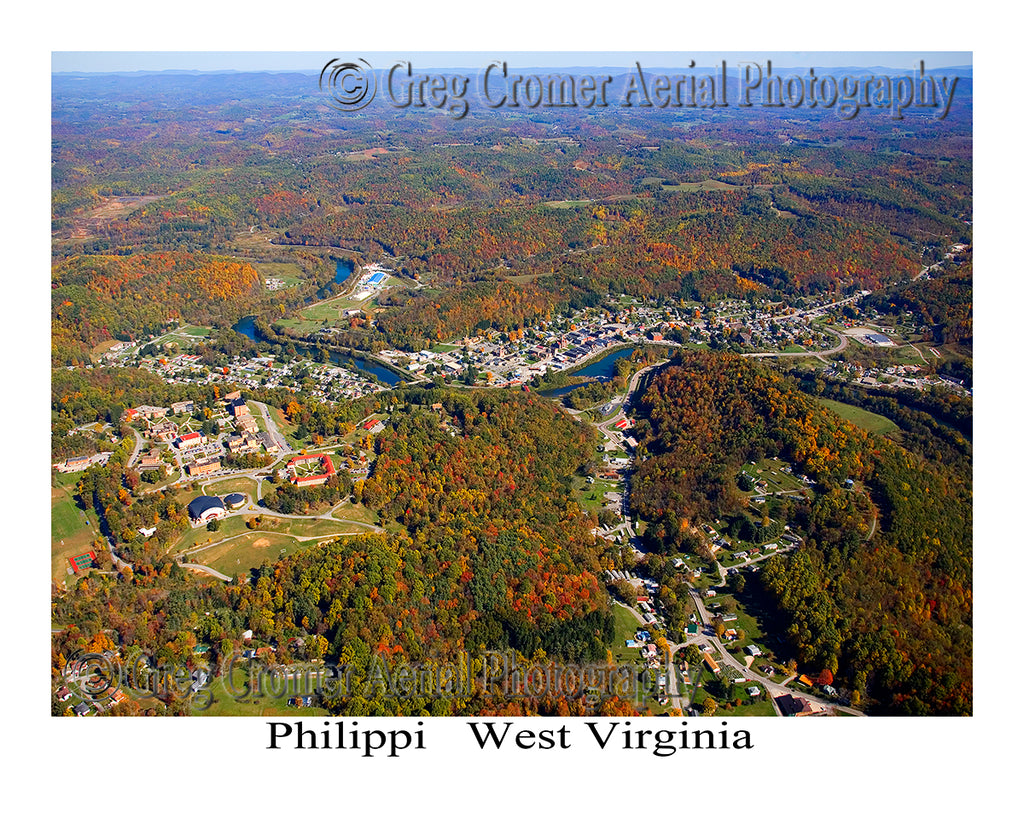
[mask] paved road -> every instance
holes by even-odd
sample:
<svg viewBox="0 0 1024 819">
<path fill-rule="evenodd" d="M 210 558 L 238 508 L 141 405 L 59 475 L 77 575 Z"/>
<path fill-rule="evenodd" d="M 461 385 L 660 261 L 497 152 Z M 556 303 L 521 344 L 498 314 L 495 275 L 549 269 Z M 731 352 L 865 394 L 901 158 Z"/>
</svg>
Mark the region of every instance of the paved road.
<svg viewBox="0 0 1024 819">
<path fill-rule="evenodd" d="M 130 427 L 135 437 L 136 441 L 133 451 L 127 463 L 128 467 L 131 467 L 135 462 L 138 456 L 145 444 L 144 440 L 138 431 L 131 427 Z"/>
<path fill-rule="evenodd" d="M 704 605 L 698 590 L 690 586 L 690 592 L 704 633 L 670 645 L 669 659 L 666 665 L 666 692 L 673 708 L 685 708 L 689 703 L 683 703 L 684 696 L 679 692 L 674 659 L 679 650 L 691 644 L 708 643 L 721 655 L 723 666 L 748 680 L 762 685 L 772 702 L 777 714 L 779 713 L 774 697 L 787 693 L 801 697 L 830 712 L 841 711 L 854 716 L 864 716 L 863 712 L 849 707 L 839 705 L 813 694 L 788 688 L 788 683 L 795 679 L 794 674 L 780 682 L 776 682 L 738 661 L 732 656 L 715 634 L 712 626 L 713 618 Z M 616 600 L 616 605 L 627 608 L 643 629 L 648 627 L 637 610 Z M 771 556 L 767 555 L 750 562 Z"/>
<path fill-rule="evenodd" d="M 761 683 L 772 698 L 787 693 L 801 697 L 827 710 L 842 711 L 851 715 L 864 716 L 863 712 L 847 707 L 841 706 L 812 694 L 790 689 L 785 685 L 793 678 L 788 678 L 781 683 L 777 683 L 739 662 L 728 652 L 711 628 L 712 617 L 704 606 L 697 589 L 691 587 L 690 591 L 702 623 L 707 629 L 703 635 L 673 647 L 673 651 L 679 646 L 699 641 L 710 643 L 720 653 L 723 663 L 747 679 Z"/>
<path fill-rule="evenodd" d="M 274 420 L 270 415 L 266 404 L 253 400 L 252 402 L 258 409 L 263 417 L 267 432 L 280 449 L 282 454 L 287 454 L 293 451 L 283 434 L 279 430 Z"/>
<path fill-rule="evenodd" d="M 180 563 L 179 565 L 184 568 L 201 572 L 225 581 L 231 581 L 233 578 L 218 571 L 210 567 L 201 564 L 185 563 Z"/>
</svg>

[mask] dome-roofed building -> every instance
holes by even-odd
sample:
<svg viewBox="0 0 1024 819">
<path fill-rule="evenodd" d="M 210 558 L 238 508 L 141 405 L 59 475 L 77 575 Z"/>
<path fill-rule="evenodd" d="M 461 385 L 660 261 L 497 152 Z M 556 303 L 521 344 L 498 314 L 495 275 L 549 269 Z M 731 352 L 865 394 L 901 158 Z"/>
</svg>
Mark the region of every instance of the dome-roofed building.
<svg viewBox="0 0 1024 819">
<path fill-rule="evenodd" d="M 224 496 L 224 502 L 228 508 L 233 510 L 241 508 L 247 501 L 246 495 L 241 493 L 232 493 Z"/>
<path fill-rule="evenodd" d="M 206 523 L 213 519 L 221 518 L 226 515 L 226 509 L 222 500 L 218 497 L 207 496 L 203 495 L 196 498 L 188 504 L 188 512 L 191 519 L 194 523 Z"/>
</svg>

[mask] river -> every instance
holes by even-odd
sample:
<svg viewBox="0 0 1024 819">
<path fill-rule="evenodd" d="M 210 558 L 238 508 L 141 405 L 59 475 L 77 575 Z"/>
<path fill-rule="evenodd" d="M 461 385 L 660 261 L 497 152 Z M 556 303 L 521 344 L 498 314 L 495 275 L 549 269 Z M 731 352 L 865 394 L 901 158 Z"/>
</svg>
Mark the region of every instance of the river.
<svg viewBox="0 0 1024 819">
<path fill-rule="evenodd" d="M 570 374 L 575 377 L 591 378 L 600 382 L 606 382 L 612 379 L 615 373 L 614 365 L 617 360 L 631 355 L 636 347 L 622 347 L 592 362 L 582 369 Z M 569 385 L 543 392 L 546 397 L 561 397 L 589 382 Z"/>
<path fill-rule="evenodd" d="M 384 367 L 377 364 L 371 360 L 365 360 L 333 350 L 329 350 L 330 360 L 338 366 L 350 369 L 356 369 L 375 376 L 382 383 L 392 387 L 401 380 L 401 376 Z M 234 325 L 233 329 L 252 340 L 257 341 L 254 316 L 246 316 Z M 295 343 L 296 350 L 302 355 L 315 361 L 309 347 Z"/>
<path fill-rule="evenodd" d="M 336 262 L 336 270 L 335 283 L 342 284 L 347 280 L 354 270 L 354 264 L 351 260 L 345 259 L 338 259 Z"/>
</svg>

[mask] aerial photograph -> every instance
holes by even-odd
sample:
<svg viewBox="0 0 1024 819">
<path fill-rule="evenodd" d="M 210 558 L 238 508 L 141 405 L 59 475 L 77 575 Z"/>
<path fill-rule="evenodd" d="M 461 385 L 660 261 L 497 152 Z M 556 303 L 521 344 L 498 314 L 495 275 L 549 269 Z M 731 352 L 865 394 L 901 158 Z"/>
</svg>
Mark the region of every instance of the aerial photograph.
<svg viewBox="0 0 1024 819">
<path fill-rule="evenodd" d="M 269 747 L 295 747 L 303 719 L 324 748 L 371 741 L 352 719 L 411 717 L 403 748 L 424 746 L 433 717 L 490 718 L 474 742 L 499 748 L 508 719 L 588 717 L 599 746 L 645 742 L 638 725 L 671 728 L 657 748 L 742 747 L 753 717 L 970 717 L 973 713 L 973 52 L 245 52 L 241 55 L 53 51 L 50 82 L 50 713 L 53 718 L 111 716 L 257 717 L 271 724 Z"/>
</svg>

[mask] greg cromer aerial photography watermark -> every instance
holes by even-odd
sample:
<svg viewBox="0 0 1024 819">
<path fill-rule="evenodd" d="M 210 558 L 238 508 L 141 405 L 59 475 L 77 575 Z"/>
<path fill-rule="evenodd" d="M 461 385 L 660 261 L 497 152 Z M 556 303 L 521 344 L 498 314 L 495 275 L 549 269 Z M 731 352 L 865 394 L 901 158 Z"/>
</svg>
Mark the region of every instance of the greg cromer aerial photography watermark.
<svg viewBox="0 0 1024 819">
<path fill-rule="evenodd" d="M 206 711 L 214 702 L 213 682 L 220 676 L 224 693 L 237 702 L 254 702 L 262 699 L 299 698 L 307 704 L 320 699 L 377 698 L 396 701 L 448 699 L 467 699 L 479 694 L 511 699 L 579 698 L 592 710 L 610 696 L 642 705 L 653 698 L 657 672 L 630 664 L 615 666 L 596 663 L 568 664 L 550 660 L 522 663 L 513 651 L 486 651 L 476 656 L 461 651 L 453 659 L 412 661 L 375 654 L 364 663 L 340 664 L 303 662 L 280 666 L 244 652 L 225 658 L 216 670 L 207 665 L 188 666 L 139 655 L 127 661 L 111 653 L 84 652 L 68 661 L 62 671 L 66 682 L 81 699 L 97 702 L 124 692 L 139 700 L 172 697 L 188 701 L 193 711 Z"/>
<path fill-rule="evenodd" d="M 850 121 L 863 111 L 876 110 L 901 121 L 907 112 L 926 113 L 943 120 L 953 104 L 958 76 L 929 74 L 922 59 L 916 69 L 905 74 L 830 73 L 811 68 L 796 71 L 774 68 L 771 59 L 764 62 L 740 61 L 732 68 L 724 60 L 713 70 L 699 69 L 691 59 L 688 72 L 666 74 L 643 68 L 639 62 L 623 74 L 562 72 L 534 74 L 515 70 L 506 60 L 492 60 L 475 75 L 417 70 L 411 60 L 399 60 L 378 71 L 362 58 L 347 61 L 335 58 L 327 62 L 319 75 L 319 87 L 332 107 L 349 113 L 366 109 L 379 95 L 381 103 L 397 109 L 434 109 L 461 120 L 473 109 L 602 109 L 611 107 L 645 109 L 710 108 L 818 109 Z"/>
</svg>

